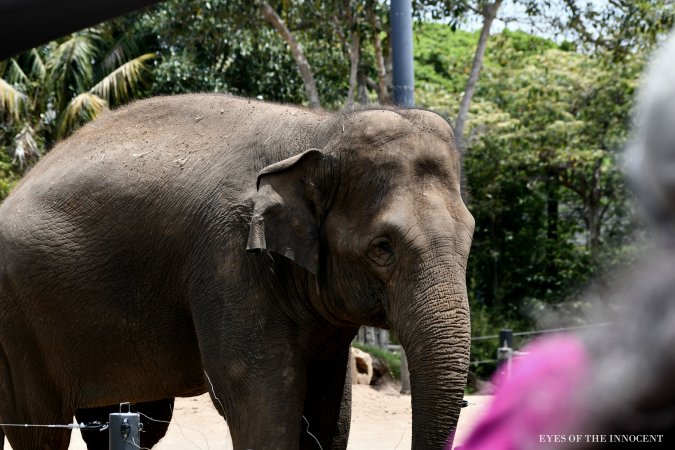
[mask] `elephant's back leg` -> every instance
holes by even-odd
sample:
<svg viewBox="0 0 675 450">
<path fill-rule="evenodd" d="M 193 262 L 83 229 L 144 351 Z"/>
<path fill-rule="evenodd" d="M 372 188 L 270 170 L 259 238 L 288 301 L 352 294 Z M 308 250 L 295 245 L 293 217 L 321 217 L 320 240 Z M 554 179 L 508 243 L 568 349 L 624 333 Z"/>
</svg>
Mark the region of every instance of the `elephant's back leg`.
<svg viewBox="0 0 675 450">
<path fill-rule="evenodd" d="M 7 438 L 12 450 L 33 450 L 38 449 L 61 450 L 68 450 L 70 441 L 71 430 L 67 429 L 63 429 L 43 428 L 39 429 L 29 428 L 16 428 L 16 430 L 6 430 Z"/>
<path fill-rule="evenodd" d="M 137 412 L 141 413 L 141 423 L 143 423 L 143 428 L 140 438 L 140 444 L 142 448 L 152 448 L 155 444 L 165 436 L 171 419 L 174 405 L 174 397 L 161 400 L 135 403 L 131 408 L 132 412 Z M 78 410 L 75 415 L 78 423 L 87 423 L 97 421 L 106 424 L 109 420 L 109 413 L 119 412 L 119 405 L 111 405 L 111 406 L 83 409 Z M 109 446 L 109 439 L 108 432 L 90 431 L 83 430 L 82 437 L 86 444 L 88 450 L 108 450 Z"/>
<path fill-rule="evenodd" d="M 18 403 L 0 405 L 0 422 L 5 423 L 40 425 L 65 425 L 72 422 L 73 412 L 64 412 L 58 392 L 42 389 L 38 392 L 33 388 L 28 398 Z M 67 450 L 70 442 L 71 430 L 67 428 L 29 427 L 4 427 L 4 432 L 10 445 L 13 450 L 33 450 L 38 449 L 61 450 Z"/>
<path fill-rule="evenodd" d="M 48 372 L 37 348 L 27 344 L 23 352 L 6 353 L 5 345 L 10 348 L 16 348 L 15 335 L 0 335 L 0 398 L 0 423 L 9 424 L 52 425 L 63 425 L 71 423 L 74 411 L 63 400 L 64 389 L 48 378 Z M 27 427 L 16 427 L 4 426 L 3 431 L 13 450 L 33 450 L 38 449 L 67 450 L 70 440 L 71 430 L 67 428 Z"/>
</svg>

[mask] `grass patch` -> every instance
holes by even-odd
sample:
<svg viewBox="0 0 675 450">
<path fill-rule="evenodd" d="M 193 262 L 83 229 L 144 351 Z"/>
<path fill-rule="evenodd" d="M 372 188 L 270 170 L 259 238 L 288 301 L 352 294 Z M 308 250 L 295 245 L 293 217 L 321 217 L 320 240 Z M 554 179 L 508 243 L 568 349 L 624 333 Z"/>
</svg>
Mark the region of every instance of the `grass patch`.
<svg viewBox="0 0 675 450">
<path fill-rule="evenodd" d="M 384 361 L 393 377 L 397 380 L 400 380 L 401 366 L 401 362 L 399 354 L 384 350 L 378 347 L 354 342 L 352 346 L 368 353 L 372 356 L 376 357 L 381 360 Z"/>
</svg>

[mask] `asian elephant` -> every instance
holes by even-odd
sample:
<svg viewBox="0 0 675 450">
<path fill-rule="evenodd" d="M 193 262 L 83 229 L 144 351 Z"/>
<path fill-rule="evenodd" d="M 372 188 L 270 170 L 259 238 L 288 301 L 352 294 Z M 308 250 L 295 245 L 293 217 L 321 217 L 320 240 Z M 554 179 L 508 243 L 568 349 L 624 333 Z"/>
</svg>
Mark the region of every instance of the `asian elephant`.
<svg viewBox="0 0 675 450">
<path fill-rule="evenodd" d="M 407 352 L 412 380 L 413 449 L 442 449 L 457 424 L 467 374 L 470 334 L 465 272 L 474 224 L 460 193 L 460 157 L 448 122 L 430 111 L 379 107 L 333 114 L 227 96 L 206 94 L 153 98 L 107 113 L 58 145 L 29 172 L 0 207 L 0 423 L 69 423 L 76 411 L 126 402 L 146 402 L 210 392 L 216 409 L 227 419 L 235 449 L 317 449 L 345 449 L 350 423 L 351 387 L 346 377 L 350 344 L 361 324 L 394 329 Z M 67 449 L 70 430 L 8 428 L 4 430 L 14 450 Z"/>
</svg>

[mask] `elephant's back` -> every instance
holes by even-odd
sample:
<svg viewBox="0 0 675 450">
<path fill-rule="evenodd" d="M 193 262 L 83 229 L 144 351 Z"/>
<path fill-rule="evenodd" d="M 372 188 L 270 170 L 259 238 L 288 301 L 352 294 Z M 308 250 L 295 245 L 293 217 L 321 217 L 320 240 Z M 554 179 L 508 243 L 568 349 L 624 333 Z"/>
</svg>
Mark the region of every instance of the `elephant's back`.
<svg viewBox="0 0 675 450">
<path fill-rule="evenodd" d="M 27 211 L 39 211 L 46 214 L 60 211 L 68 213 L 95 214 L 101 209 L 113 208 L 117 202 L 135 209 L 148 207 L 175 208 L 187 214 L 210 197 L 217 196 L 225 203 L 240 202 L 254 190 L 257 173 L 264 167 L 310 147 L 313 134 L 325 117 L 303 109 L 253 101 L 225 95 L 196 94 L 146 99 L 108 113 L 77 131 L 73 136 L 59 144 L 32 169 L 0 207 L 0 223 L 19 222 L 25 225 L 37 217 L 27 217 Z"/>
<path fill-rule="evenodd" d="M 243 99 L 227 95 L 207 94 L 186 95 L 149 98 L 108 113 L 83 127 L 72 136 L 55 147 L 22 181 L 17 189 L 26 184 L 63 183 L 76 178 L 78 182 L 97 180 L 101 184 L 121 183 L 126 186 L 135 176 L 151 181 L 162 179 L 166 183 L 182 183 L 183 179 L 199 174 L 202 178 L 209 173 L 221 178 L 244 177 L 250 178 L 266 165 L 304 150 L 303 141 L 311 142 L 311 134 L 326 117 L 304 109 Z"/>
<path fill-rule="evenodd" d="M 103 279 L 112 267 L 122 268 L 125 278 L 139 284 L 150 275 L 159 280 L 167 276 L 165 270 L 179 272 L 194 262 L 195 255 L 213 243 L 214 235 L 221 234 L 245 246 L 247 199 L 255 193 L 257 172 L 265 166 L 304 150 L 323 117 L 302 109 L 251 101 L 224 95 L 186 95 L 148 99 L 111 112 L 82 128 L 55 148 L 33 168 L 0 207 L 0 269 L 11 265 L 15 274 L 30 265 L 32 272 L 58 272 L 60 285 L 82 285 L 82 280 L 97 280 L 92 289 L 97 291 L 108 282 L 116 286 L 119 281 Z M 172 273 L 175 281 L 190 274 Z"/>
</svg>

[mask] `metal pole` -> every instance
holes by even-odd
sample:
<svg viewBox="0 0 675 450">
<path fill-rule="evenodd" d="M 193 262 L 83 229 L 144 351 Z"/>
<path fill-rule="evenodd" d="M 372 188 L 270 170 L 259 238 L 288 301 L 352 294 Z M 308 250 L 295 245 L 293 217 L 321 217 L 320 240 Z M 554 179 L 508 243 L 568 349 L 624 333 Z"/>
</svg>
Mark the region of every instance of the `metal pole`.
<svg viewBox="0 0 675 450">
<path fill-rule="evenodd" d="M 392 0 L 390 11 L 393 76 L 393 99 L 395 104 L 403 108 L 414 108 L 414 72 L 412 26 L 412 13 L 411 0 Z M 411 393 L 410 378 L 406 355 L 403 346 L 401 346 L 401 393 L 406 394 Z"/>
<path fill-rule="evenodd" d="M 500 331 L 499 336 L 499 344 L 502 348 L 503 347 L 513 348 L 513 334 L 512 330 L 508 329 L 504 329 Z"/>
<path fill-rule="evenodd" d="M 507 379 L 510 378 L 511 372 L 511 366 L 513 354 L 513 332 L 509 329 L 500 330 L 499 337 L 499 347 L 497 351 L 497 371 L 505 371 Z"/>
<path fill-rule="evenodd" d="M 413 49 L 412 26 L 412 13 L 411 0 L 392 0 L 390 12 L 392 53 L 393 73 L 393 100 L 399 106 L 406 108 L 413 108 L 415 103 L 414 94 L 414 72 Z"/>
<path fill-rule="evenodd" d="M 130 403 L 121 403 L 119 413 L 111 413 L 109 416 L 109 450 L 138 450 L 140 447 L 140 433 L 142 426 L 140 419 L 140 414 L 130 412 Z M 122 411 L 126 408 L 126 412 Z"/>
</svg>

